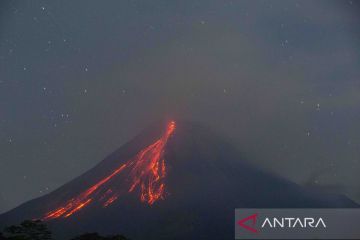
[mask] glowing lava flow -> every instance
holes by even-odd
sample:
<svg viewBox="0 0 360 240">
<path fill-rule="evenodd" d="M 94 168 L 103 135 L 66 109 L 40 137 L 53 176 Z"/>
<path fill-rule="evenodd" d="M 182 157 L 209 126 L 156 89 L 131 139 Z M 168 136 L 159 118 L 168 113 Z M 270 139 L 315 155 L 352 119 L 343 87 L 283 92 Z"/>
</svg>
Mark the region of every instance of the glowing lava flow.
<svg viewBox="0 0 360 240">
<path fill-rule="evenodd" d="M 122 195 L 135 192 L 137 190 L 140 196 L 140 200 L 145 203 L 151 205 L 158 200 L 164 198 L 165 190 L 165 186 L 164 179 L 166 175 L 166 166 L 164 158 L 164 150 L 168 140 L 175 130 L 175 122 L 171 121 L 167 126 L 166 130 L 163 136 L 150 145 L 140 151 L 136 156 L 120 166 L 111 173 L 75 197 L 70 199 L 62 206 L 45 214 L 42 218 L 42 220 L 49 220 L 62 217 L 65 218 L 69 217 L 93 202 L 97 201 L 101 203 L 103 207 L 107 207 L 118 199 Z M 115 183 L 110 186 L 108 185 L 116 179 L 119 179 L 122 175 L 126 175 L 124 179 L 128 179 L 131 181 L 123 181 L 119 184 Z"/>
</svg>

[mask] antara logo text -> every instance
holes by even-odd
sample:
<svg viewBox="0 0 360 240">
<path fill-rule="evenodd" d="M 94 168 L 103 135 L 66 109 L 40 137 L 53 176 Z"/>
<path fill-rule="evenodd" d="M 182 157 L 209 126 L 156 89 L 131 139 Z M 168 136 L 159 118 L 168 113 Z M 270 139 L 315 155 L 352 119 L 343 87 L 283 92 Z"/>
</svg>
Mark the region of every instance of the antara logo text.
<svg viewBox="0 0 360 240">
<path fill-rule="evenodd" d="M 263 221 L 261 222 L 260 227 L 261 229 L 268 228 L 281 228 L 279 229 L 288 228 L 326 228 L 326 224 L 323 218 L 303 217 L 302 218 L 298 217 L 265 217 Z M 236 223 L 243 228 L 249 231 L 254 233 L 258 233 L 259 231 L 255 226 L 257 225 L 257 221 L 258 213 L 256 213 L 240 220 Z"/>
</svg>

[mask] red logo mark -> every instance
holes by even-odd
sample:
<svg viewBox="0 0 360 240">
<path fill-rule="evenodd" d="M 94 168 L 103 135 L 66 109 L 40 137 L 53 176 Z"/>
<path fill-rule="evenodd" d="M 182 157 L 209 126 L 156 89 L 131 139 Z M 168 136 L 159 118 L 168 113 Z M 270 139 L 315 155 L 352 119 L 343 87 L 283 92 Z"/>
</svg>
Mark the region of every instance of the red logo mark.
<svg viewBox="0 0 360 240">
<path fill-rule="evenodd" d="M 252 233 L 257 233 L 258 231 L 257 229 L 253 228 L 253 226 L 255 226 L 257 219 L 257 215 L 259 214 L 255 213 L 257 214 L 254 214 L 238 221 L 237 224 L 249 231 L 254 232 Z M 249 226 L 244 223 L 250 220 L 252 220 L 252 227 L 249 227 L 251 226 Z"/>
</svg>

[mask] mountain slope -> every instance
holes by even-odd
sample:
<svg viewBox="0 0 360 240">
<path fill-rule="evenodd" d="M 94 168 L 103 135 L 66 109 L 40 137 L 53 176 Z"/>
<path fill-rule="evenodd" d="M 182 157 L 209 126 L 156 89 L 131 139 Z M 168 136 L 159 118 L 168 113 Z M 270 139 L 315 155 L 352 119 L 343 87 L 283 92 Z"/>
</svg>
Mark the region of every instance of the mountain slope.
<svg viewBox="0 0 360 240">
<path fill-rule="evenodd" d="M 45 220 L 59 236 L 69 236 L 88 231 L 97 231 L 101 233 L 122 233 L 134 239 L 205 239 L 233 239 L 234 208 L 245 207 L 358 207 L 359 206 L 342 196 L 326 195 L 308 192 L 297 185 L 286 180 L 262 171 L 244 161 L 240 153 L 230 144 L 207 128 L 200 125 L 186 122 L 170 122 L 155 125 L 149 128 L 109 156 L 89 171 L 46 196 L 28 202 L 0 216 L 0 226 L 26 219 L 39 218 Z"/>
</svg>

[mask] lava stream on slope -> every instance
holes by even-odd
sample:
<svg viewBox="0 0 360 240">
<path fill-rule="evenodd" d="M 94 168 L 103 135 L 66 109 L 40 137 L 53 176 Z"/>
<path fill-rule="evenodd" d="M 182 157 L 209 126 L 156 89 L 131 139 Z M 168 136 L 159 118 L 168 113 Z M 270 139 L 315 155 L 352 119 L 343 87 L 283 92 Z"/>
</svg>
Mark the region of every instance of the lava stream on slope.
<svg viewBox="0 0 360 240">
<path fill-rule="evenodd" d="M 165 184 L 164 179 L 166 175 L 166 164 L 163 156 L 165 147 L 170 136 L 174 133 L 175 127 L 175 122 L 171 121 L 167 126 L 165 133 L 157 140 L 137 153 L 132 159 L 122 164 L 110 174 L 99 181 L 78 195 L 72 198 L 59 207 L 46 213 L 41 219 L 45 221 L 58 218 L 67 218 L 92 203 L 96 201 L 101 203 L 103 207 L 107 207 L 117 200 L 122 195 L 132 193 L 137 189 L 140 193 L 140 201 L 151 205 L 159 199 L 164 199 L 165 189 Z M 108 184 L 123 173 L 126 178 L 130 180 L 125 182 L 124 188 L 120 188 L 113 185 Z"/>
</svg>

